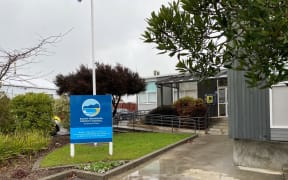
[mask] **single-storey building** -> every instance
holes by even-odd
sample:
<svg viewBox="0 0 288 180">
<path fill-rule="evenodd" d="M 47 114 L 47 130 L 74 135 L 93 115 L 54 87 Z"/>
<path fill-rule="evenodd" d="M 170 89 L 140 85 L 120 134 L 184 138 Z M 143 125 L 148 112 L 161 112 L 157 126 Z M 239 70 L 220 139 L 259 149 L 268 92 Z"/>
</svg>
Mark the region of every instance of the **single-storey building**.
<svg viewBox="0 0 288 180">
<path fill-rule="evenodd" d="M 44 93 L 49 95 L 54 98 L 58 98 L 57 92 L 57 88 L 55 84 L 47 80 L 38 78 L 29 78 L 21 76 L 15 76 L 15 77 L 1 82 L 0 88 L 0 92 L 5 94 L 10 98 L 12 98 L 18 95 L 32 92 L 35 93 Z"/>
<path fill-rule="evenodd" d="M 189 74 L 181 74 L 161 76 L 157 76 L 145 78 L 146 84 L 146 91 L 140 92 L 137 96 L 137 100 L 138 110 L 150 110 L 163 105 L 171 105 L 180 98 L 187 96 L 195 98 L 202 98 L 205 102 L 208 96 L 211 100 L 208 102 L 209 108 L 209 116 L 224 117 L 228 117 L 228 109 L 227 86 L 227 70 L 223 70 L 215 76 L 201 81 Z"/>
</svg>

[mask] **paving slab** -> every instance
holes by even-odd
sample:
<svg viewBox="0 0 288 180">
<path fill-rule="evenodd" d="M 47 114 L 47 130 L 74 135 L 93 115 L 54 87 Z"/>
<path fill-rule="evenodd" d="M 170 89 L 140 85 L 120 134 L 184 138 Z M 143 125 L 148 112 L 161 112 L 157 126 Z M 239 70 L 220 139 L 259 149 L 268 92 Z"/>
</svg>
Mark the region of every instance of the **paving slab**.
<svg viewBox="0 0 288 180">
<path fill-rule="evenodd" d="M 234 166 L 232 157 L 233 149 L 232 140 L 226 136 L 218 135 L 203 135 L 189 142 L 174 148 L 155 158 L 133 169 L 113 178 L 113 179 L 132 180 L 171 180 L 200 180 L 198 179 L 205 180 L 207 179 L 212 180 L 279 180 L 283 179 L 283 174 L 269 174 L 242 170 L 235 166 Z"/>
</svg>

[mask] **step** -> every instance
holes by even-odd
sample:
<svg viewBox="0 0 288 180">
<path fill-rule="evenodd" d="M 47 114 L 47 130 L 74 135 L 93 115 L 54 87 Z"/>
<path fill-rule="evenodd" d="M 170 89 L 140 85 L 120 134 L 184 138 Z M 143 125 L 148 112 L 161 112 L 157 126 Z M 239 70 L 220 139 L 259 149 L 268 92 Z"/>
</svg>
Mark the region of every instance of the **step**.
<svg viewBox="0 0 288 180">
<path fill-rule="evenodd" d="M 213 127 L 209 127 L 209 129 L 217 129 L 221 130 L 228 131 L 229 128 L 226 126 L 225 127 L 221 126 L 211 126 Z"/>
<path fill-rule="evenodd" d="M 228 127 L 229 126 L 227 122 L 226 124 L 224 123 L 218 123 L 216 124 L 210 124 L 210 126 L 221 126 Z"/>
<path fill-rule="evenodd" d="M 209 122 L 209 126 L 212 127 L 228 127 L 229 126 L 228 121 L 219 121 L 215 122 L 217 121 L 211 121 L 213 122 Z"/>
<path fill-rule="evenodd" d="M 210 128 L 209 127 L 208 134 L 217 135 L 228 135 L 228 129 L 223 129 Z"/>
</svg>

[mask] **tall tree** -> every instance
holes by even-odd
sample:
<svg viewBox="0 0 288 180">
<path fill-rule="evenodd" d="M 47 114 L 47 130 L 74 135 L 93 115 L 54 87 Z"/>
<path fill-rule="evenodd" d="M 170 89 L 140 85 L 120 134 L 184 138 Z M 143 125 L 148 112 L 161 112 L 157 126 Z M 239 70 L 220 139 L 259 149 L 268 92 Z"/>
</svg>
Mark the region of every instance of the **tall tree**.
<svg viewBox="0 0 288 180">
<path fill-rule="evenodd" d="M 144 41 L 148 43 L 155 43 L 160 51 L 160 53 L 167 53 L 171 56 L 177 56 L 178 60 L 177 69 L 183 72 L 189 72 L 202 78 L 215 75 L 223 66 L 231 69 L 244 71 L 246 79 L 250 86 L 267 87 L 284 80 L 288 80 L 288 70 L 287 66 L 288 60 L 288 1 L 278 0 L 270 1 L 266 0 L 180 0 L 171 3 L 166 6 L 163 5 L 157 13 L 153 12 L 148 20 L 147 18 L 148 26 L 146 30 L 143 34 Z"/>
<path fill-rule="evenodd" d="M 97 63 L 96 74 L 96 88 L 97 94 L 112 94 L 113 117 L 116 113 L 117 108 L 122 96 L 126 94 L 131 95 L 138 93 L 145 90 L 145 83 L 144 79 L 140 78 L 138 74 L 119 64 L 113 67 L 110 65 L 106 65 L 102 63 Z M 65 76 L 61 74 L 56 76 L 55 84 L 57 85 L 58 89 L 57 93 L 61 95 L 62 94 L 66 93 L 70 95 L 77 95 L 92 94 L 93 90 L 92 83 L 92 70 L 82 64 L 79 69 Z"/>
</svg>

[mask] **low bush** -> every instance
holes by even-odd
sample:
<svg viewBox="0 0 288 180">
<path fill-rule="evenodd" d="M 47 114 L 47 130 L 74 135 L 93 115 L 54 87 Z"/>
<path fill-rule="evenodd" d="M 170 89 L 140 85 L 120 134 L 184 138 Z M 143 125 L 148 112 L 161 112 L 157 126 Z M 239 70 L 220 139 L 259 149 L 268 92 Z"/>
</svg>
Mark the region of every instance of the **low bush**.
<svg viewBox="0 0 288 180">
<path fill-rule="evenodd" d="M 53 121 L 52 122 L 53 112 L 52 107 L 53 99 L 49 95 L 42 93 L 28 93 L 24 95 L 19 95 L 13 98 L 11 102 L 11 112 L 16 123 L 16 131 L 21 130 L 19 131 L 32 130 L 38 130 L 42 131 L 47 132 L 47 133 L 52 131 L 55 125 Z"/>
<path fill-rule="evenodd" d="M 207 107 L 203 100 L 199 98 L 197 99 L 190 97 L 187 96 L 182 98 L 178 99 L 174 104 L 175 109 L 176 108 L 177 113 L 181 116 L 202 117 L 205 116 L 207 111 Z"/>
<path fill-rule="evenodd" d="M 168 126 L 169 127 L 173 126 L 176 124 L 178 124 L 178 118 L 172 116 L 177 116 L 178 115 L 176 110 L 175 107 L 167 105 L 163 106 L 161 106 L 154 109 L 147 114 L 145 118 L 145 124 L 150 125 Z M 156 115 L 161 115 L 166 116 L 168 117 L 166 118 L 164 118 Z M 167 116 L 171 116 L 172 117 L 169 117 Z"/>
<path fill-rule="evenodd" d="M 8 159 L 16 157 L 20 155 L 30 155 L 41 150 L 45 148 L 49 145 L 50 141 L 50 137 L 46 135 L 47 134 L 40 131 L 31 131 L 29 132 L 19 132 L 12 134 L 6 135 L 8 134 L 1 134 L 0 132 L 0 162 L 2 162 Z"/>
<path fill-rule="evenodd" d="M 150 111 L 149 114 L 153 114 L 166 115 L 178 115 L 176 110 L 175 107 L 168 105 L 164 105 L 166 106 L 160 106 Z"/>
</svg>

